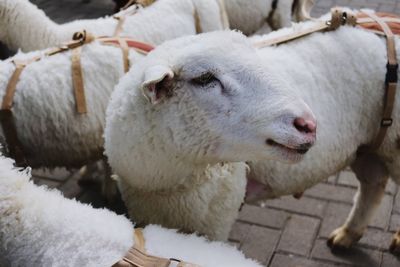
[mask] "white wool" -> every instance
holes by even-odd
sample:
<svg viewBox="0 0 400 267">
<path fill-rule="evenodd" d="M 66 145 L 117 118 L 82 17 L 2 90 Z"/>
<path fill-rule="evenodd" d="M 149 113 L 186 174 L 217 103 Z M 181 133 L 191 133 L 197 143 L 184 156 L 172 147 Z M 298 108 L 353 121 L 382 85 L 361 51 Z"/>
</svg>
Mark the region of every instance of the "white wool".
<svg viewBox="0 0 400 267">
<path fill-rule="evenodd" d="M 95 209 L 88 205 L 64 198 L 58 191 L 48 189 L 44 186 L 38 187 L 31 182 L 29 171 L 14 168 L 12 160 L 0 156 L 0 266 L 110 266 L 122 258 L 133 244 L 133 225 L 129 220 L 105 209 Z M 180 259 L 206 267 L 231 266 L 261 266 L 254 261 L 246 259 L 242 253 L 230 245 L 214 242 L 210 242 L 194 235 L 187 235 L 179 234 L 174 230 L 168 230 L 152 224 L 144 229 L 145 246 L 148 253 L 155 256 Z"/>
<path fill-rule="evenodd" d="M 0 0 L 0 38 L 8 47 L 15 50 L 20 48 L 24 51 L 29 51 L 36 50 L 58 45 L 63 42 L 70 40 L 74 32 L 80 31 L 84 29 L 97 36 L 111 36 L 114 34 L 118 21 L 112 17 L 107 17 L 96 19 L 77 20 L 69 23 L 61 24 L 56 24 L 47 17 L 45 13 L 27 0 Z M 155 45 L 159 44 L 166 40 L 189 34 L 193 34 L 196 32 L 195 25 L 195 10 L 198 14 L 201 28 L 204 32 L 223 29 L 219 6 L 216 0 L 164 0 L 156 2 L 150 6 L 143 9 L 133 16 L 127 16 L 121 32 L 121 36 L 128 36 L 144 42 L 148 42 Z"/>
<path fill-rule="evenodd" d="M 316 145 L 308 152 L 303 161 L 295 165 L 290 165 L 268 161 L 251 162 L 251 177 L 267 184 L 272 188 L 268 196 L 272 197 L 301 192 L 348 166 L 354 161 L 358 147 L 363 144 L 370 144 L 378 132 L 384 100 L 384 84 L 386 71 L 387 53 L 385 39 L 374 34 L 360 29 L 345 26 L 335 31 L 323 33 L 315 33 L 309 36 L 275 47 L 262 48 L 259 52 L 260 58 L 265 63 L 269 73 L 279 75 L 281 79 L 289 83 L 293 92 L 301 96 L 311 108 L 316 116 L 318 124 Z M 383 144 L 377 152 L 389 169 L 390 174 L 396 181 L 400 182 L 399 164 L 400 160 L 398 146 L 400 123 L 397 118 L 400 114 L 400 94 L 397 94 L 393 114 L 393 125 L 389 128 Z M 291 29 L 286 29 L 264 36 L 253 37 L 254 42 L 279 36 L 311 26 L 313 22 L 297 24 Z M 399 55 L 400 42 L 396 37 L 396 49 Z"/>
<path fill-rule="evenodd" d="M 30 64 L 24 69 L 17 84 L 12 110 L 14 115 L 18 137 L 22 145 L 29 164 L 34 167 L 43 166 L 51 167 L 58 166 L 80 166 L 92 160 L 96 160 L 102 157 L 103 140 L 102 135 L 105 119 L 105 111 L 109 98 L 114 86 L 123 74 L 123 67 L 121 50 L 115 47 L 103 45 L 96 42 L 83 47 L 81 60 L 88 113 L 81 115 L 77 113 L 72 84 L 71 65 L 71 55 L 70 51 L 51 56 Z M 0 62 L 0 99 L 4 96 L 6 87 L 15 67 L 9 60 Z M 132 50 L 130 54 L 130 61 L 133 65 L 142 56 Z M 16 59 L 20 60 L 32 58 L 34 53 L 28 54 L 17 54 Z"/>
<path fill-rule="evenodd" d="M 299 10 L 295 6 L 292 14 L 292 5 L 300 5 L 304 2 L 313 0 L 300 0 L 296 1 L 292 0 L 278 0 L 276 8 L 273 12 L 272 7 L 273 0 L 225 0 L 226 10 L 229 17 L 229 24 L 232 29 L 237 29 L 243 32 L 244 34 L 249 35 L 257 33 L 267 33 L 272 30 L 276 30 L 280 28 L 287 27 L 291 25 L 292 20 L 297 20 Z M 271 15 L 270 22 L 266 19 Z"/>
<path fill-rule="evenodd" d="M 293 125 L 293 119 L 309 112 L 308 107 L 300 100 L 275 83 L 273 78 L 266 74 L 255 50 L 243 35 L 228 31 L 204 34 L 176 39 L 162 44 L 135 66 L 121 80 L 113 94 L 107 110 L 105 137 L 105 151 L 112 169 L 120 178 L 120 188 L 131 217 L 139 223 L 154 223 L 169 227 L 202 233 L 212 239 L 225 240 L 236 217 L 244 195 L 246 179 L 246 164 L 240 162 L 251 159 L 257 160 L 273 158 L 289 160 L 288 156 L 278 153 L 275 148 L 266 145 L 266 140 L 278 136 L 284 140 L 290 139 L 295 143 L 302 143 L 306 137 L 297 132 Z M 166 86 L 171 95 L 154 104 L 149 102 L 143 94 L 148 94 L 146 85 L 153 83 L 150 93 L 158 86 Z M 217 79 L 204 88 L 191 79 L 212 71 Z M 170 86 L 159 81 L 167 76 L 173 77 Z"/>
<path fill-rule="evenodd" d="M 272 0 L 253 0 L 250 5 L 247 0 L 161 0 L 146 8 L 146 15 L 141 9 L 135 16 L 127 16 L 120 35 L 130 37 L 154 44 L 160 44 L 165 40 L 180 36 L 195 31 L 194 25 L 194 9 L 198 13 L 200 20 L 200 25 L 203 32 L 223 29 L 225 26 L 220 15 L 221 2 L 225 2 L 225 7 L 231 28 L 240 30 L 246 34 L 252 34 L 256 32 L 268 32 L 272 29 L 276 29 L 289 26 L 293 17 L 298 16 L 292 13 L 293 0 L 279 0 L 270 22 L 266 21 L 272 8 Z M 70 40 L 74 32 L 84 29 L 98 36 L 113 36 L 118 21 L 112 17 L 80 20 L 58 25 L 48 18 L 45 13 L 27 0 L 0 0 L 0 40 L 10 48 L 16 50 L 20 48 L 24 51 L 43 49 Z M 300 2 L 309 0 L 298 0 Z M 152 17 L 150 21 L 147 16 Z"/>
</svg>

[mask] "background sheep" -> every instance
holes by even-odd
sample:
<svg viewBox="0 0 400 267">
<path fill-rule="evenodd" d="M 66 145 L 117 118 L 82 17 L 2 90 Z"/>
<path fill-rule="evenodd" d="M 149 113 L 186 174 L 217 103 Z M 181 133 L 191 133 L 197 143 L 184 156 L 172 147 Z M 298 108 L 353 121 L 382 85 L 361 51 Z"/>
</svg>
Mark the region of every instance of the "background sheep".
<svg viewBox="0 0 400 267">
<path fill-rule="evenodd" d="M 301 21 L 305 19 L 301 7 L 305 5 L 308 11 L 309 11 L 314 3 L 314 0 L 252 0 L 218 0 L 225 6 L 231 29 L 238 29 L 248 36 L 255 33 L 266 33 L 284 27 L 290 26 L 292 20 L 297 21 Z M 114 0 L 116 3 L 116 10 L 118 10 L 129 2 L 129 0 Z"/>
<path fill-rule="evenodd" d="M 80 31 L 84 29 L 97 36 L 113 36 L 119 20 L 112 17 L 108 17 L 96 19 L 77 20 L 69 23 L 61 24 L 56 24 L 46 16 L 44 12 L 26 0 L 0 0 L 0 39 L 3 42 L 11 49 L 16 50 L 20 48 L 23 51 L 30 51 L 47 48 L 53 46 L 59 45 L 63 42 L 70 40 L 74 32 Z M 215 30 L 223 29 L 222 21 L 218 3 L 214 0 L 164 0 L 159 1 L 148 7 L 139 11 L 133 16 L 127 16 L 120 35 L 129 37 L 156 45 L 161 43 L 166 40 L 178 37 L 183 35 L 196 33 L 196 23 L 195 12 L 197 12 L 201 29 L 204 32 Z M 133 11 L 130 9 L 120 13 Z"/>
<path fill-rule="evenodd" d="M 130 215 L 139 223 L 154 223 L 190 232 L 197 231 L 212 239 L 226 240 L 244 196 L 247 165 L 239 161 L 273 158 L 289 161 L 298 161 L 313 143 L 315 135 L 315 124 L 313 116 L 306 105 L 294 95 L 286 94 L 285 86 L 272 76 L 266 74 L 254 48 L 242 35 L 232 32 L 216 32 L 197 36 L 181 38 L 162 44 L 139 63 L 122 79 L 112 96 L 107 112 L 107 120 L 105 134 L 105 149 L 111 166 L 120 179 L 120 189 Z M 281 142 L 281 147 L 266 145 L 273 139 Z"/>
<path fill-rule="evenodd" d="M 310 11 L 314 4 L 314 0 L 251 0 L 253 1 L 245 0 L 224 0 L 229 20 L 229 24 L 232 29 L 239 29 L 246 35 L 266 33 L 271 31 L 290 26 L 292 21 L 300 21 L 305 20 L 304 13 Z"/>
<path fill-rule="evenodd" d="M 383 144 L 376 153 L 357 156 L 357 150 L 362 145 L 372 143 L 379 129 L 383 105 L 387 55 L 385 39 L 373 33 L 349 27 L 342 27 L 334 32 L 316 33 L 292 42 L 274 47 L 263 48 L 259 53 L 262 60 L 268 63 L 266 71 L 271 74 L 275 74 L 288 83 L 294 92 L 304 98 L 316 115 L 319 127 L 316 145 L 299 164 L 291 166 L 267 161 L 251 162 L 251 177 L 269 186 L 266 197 L 273 197 L 301 192 L 348 166 L 352 168 L 360 182 L 359 190 L 352 210 L 344 225 L 332 233 L 329 244 L 334 247 L 349 247 L 361 237 L 382 197 L 389 174 L 398 184 L 400 180 L 400 161 L 398 145 L 400 125 L 399 120 L 395 119 L 386 136 Z M 253 38 L 254 43 L 263 38 L 271 38 L 312 25 L 312 23 L 297 25 L 296 29 L 288 29 L 263 37 Z M 400 115 L 399 95 L 397 94 L 393 118 Z M 399 43 L 396 37 L 396 49 L 399 53 Z M 393 248 L 399 247 L 398 238 Z"/>
<path fill-rule="evenodd" d="M 121 259 L 134 244 L 133 235 L 133 225 L 129 220 L 105 209 L 94 209 L 90 206 L 66 199 L 58 191 L 36 186 L 30 181 L 29 170 L 22 171 L 14 168 L 12 160 L 0 156 L 0 266 L 110 266 Z M 203 238 L 192 235 L 179 234 L 174 231 L 153 225 L 144 228 L 145 245 L 147 253 L 155 256 L 180 259 L 203 266 L 261 266 L 255 262 L 244 258 L 243 254 L 232 247 L 225 244 L 207 241 Z"/>
</svg>

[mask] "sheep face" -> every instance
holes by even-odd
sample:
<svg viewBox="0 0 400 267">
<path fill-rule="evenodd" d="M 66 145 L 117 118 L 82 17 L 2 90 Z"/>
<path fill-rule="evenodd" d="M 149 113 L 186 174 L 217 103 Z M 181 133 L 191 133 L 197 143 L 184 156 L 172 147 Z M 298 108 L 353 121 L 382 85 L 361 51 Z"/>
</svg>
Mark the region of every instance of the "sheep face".
<svg viewBox="0 0 400 267">
<path fill-rule="evenodd" d="M 145 70 L 143 83 L 141 87 L 155 112 L 153 120 L 159 121 L 160 128 L 156 131 L 166 134 L 162 138 L 172 146 L 167 149 L 191 158 L 221 161 L 263 160 L 270 158 L 287 161 L 298 161 L 315 141 L 315 120 L 310 110 L 302 100 L 294 96 L 265 71 L 263 65 L 258 61 L 256 52 L 234 34 L 233 45 L 228 46 L 229 52 L 220 46 L 220 42 L 216 40 L 215 47 L 194 50 L 190 46 L 185 48 L 175 58 L 169 58 L 168 64 L 158 62 Z M 226 34 L 231 38 L 231 34 Z"/>
<path fill-rule="evenodd" d="M 300 98 L 296 97 L 270 77 L 259 60 L 257 52 L 241 34 L 232 32 L 216 32 L 178 39 L 166 43 L 157 48 L 133 68 L 123 79 L 113 95 L 111 103 L 108 109 L 106 135 L 106 151 L 114 168 L 123 162 L 112 162 L 110 150 L 129 156 L 132 161 L 144 163 L 140 166 L 156 163 L 159 169 L 186 164 L 213 164 L 217 162 L 230 162 L 254 160 L 276 159 L 291 162 L 299 160 L 315 141 L 315 119 L 307 106 Z M 120 170 L 130 170 L 129 163 Z M 127 141 L 117 144 L 119 138 Z M 132 87 L 142 89 L 132 91 Z"/>
</svg>

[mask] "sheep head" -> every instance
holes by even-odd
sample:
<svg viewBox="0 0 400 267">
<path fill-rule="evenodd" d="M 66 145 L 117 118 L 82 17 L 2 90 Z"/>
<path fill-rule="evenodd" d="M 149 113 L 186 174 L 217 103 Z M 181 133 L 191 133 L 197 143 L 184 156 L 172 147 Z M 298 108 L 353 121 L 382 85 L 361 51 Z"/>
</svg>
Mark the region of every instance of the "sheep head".
<svg viewBox="0 0 400 267">
<path fill-rule="evenodd" d="M 259 59 L 257 52 L 244 36 L 235 32 L 216 32 L 181 38 L 162 44 L 141 61 L 137 63 L 121 81 L 114 93 L 107 112 L 106 141 L 106 152 L 114 169 L 123 177 L 131 174 L 132 162 L 141 166 L 133 172 L 149 171 L 160 174 L 171 170 L 171 168 L 223 162 L 274 159 L 293 162 L 300 160 L 315 141 L 315 119 L 306 104 L 288 90 L 275 78 L 268 75 Z M 119 160 L 114 160 L 113 152 Z M 119 155 L 127 155 L 123 160 Z"/>
</svg>

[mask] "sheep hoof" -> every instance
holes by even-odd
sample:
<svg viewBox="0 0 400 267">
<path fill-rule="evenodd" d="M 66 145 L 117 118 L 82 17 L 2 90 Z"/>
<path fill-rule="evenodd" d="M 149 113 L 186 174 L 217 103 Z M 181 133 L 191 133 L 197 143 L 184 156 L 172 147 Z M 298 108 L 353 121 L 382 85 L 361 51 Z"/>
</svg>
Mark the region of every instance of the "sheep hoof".
<svg viewBox="0 0 400 267">
<path fill-rule="evenodd" d="M 400 231 L 397 231 L 394 235 L 390 246 L 389 249 L 392 254 L 400 255 Z"/>
<path fill-rule="evenodd" d="M 327 245 L 332 249 L 330 250 L 341 249 L 348 249 L 362 237 L 362 234 L 356 233 L 350 230 L 343 226 L 333 231 L 327 241 Z"/>
</svg>

